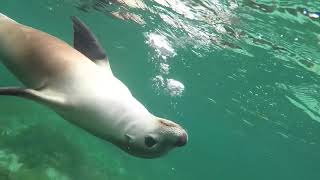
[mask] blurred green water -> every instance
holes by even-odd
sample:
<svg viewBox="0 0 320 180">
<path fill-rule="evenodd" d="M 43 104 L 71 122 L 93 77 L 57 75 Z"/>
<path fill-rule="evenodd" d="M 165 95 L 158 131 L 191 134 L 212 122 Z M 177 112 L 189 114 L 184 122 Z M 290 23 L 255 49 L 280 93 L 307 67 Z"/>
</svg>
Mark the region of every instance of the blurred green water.
<svg viewBox="0 0 320 180">
<path fill-rule="evenodd" d="M 70 43 L 72 42 L 72 31 L 69 16 L 74 15 L 81 17 L 95 32 L 107 51 L 114 73 L 131 89 L 134 95 L 154 113 L 176 121 L 186 127 L 190 137 L 188 146 L 176 150 L 165 157 L 154 160 L 137 159 L 69 124 L 45 107 L 29 101 L 10 97 L 0 97 L 0 128 L 1 134 L 0 149 L 0 178 L 5 179 L 130 179 L 144 180 L 155 179 L 191 179 L 207 179 L 230 180 L 235 179 L 262 180 L 266 179 L 315 180 L 320 178 L 319 162 L 320 158 L 319 93 L 319 44 L 320 40 L 319 19 L 311 19 L 302 13 L 301 9 L 307 8 L 311 11 L 320 11 L 317 1 L 219 1 L 212 0 L 184 1 L 146 1 L 144 9 L 132 8 L 114 3 L 110 5 L 94 5 L 99 1 L 53 0 L 38 1 L 1 0 L 0 11 L 21 22 L 50 33 Z M 140 16 L 145 22 L 142 26 L 129 20 L 123 21 L 111 16 L 110 11 L 130 12 Z M 16 85 L 20 83 L 2 66 L 0 72 L 0 86 Z"/>
</svg>

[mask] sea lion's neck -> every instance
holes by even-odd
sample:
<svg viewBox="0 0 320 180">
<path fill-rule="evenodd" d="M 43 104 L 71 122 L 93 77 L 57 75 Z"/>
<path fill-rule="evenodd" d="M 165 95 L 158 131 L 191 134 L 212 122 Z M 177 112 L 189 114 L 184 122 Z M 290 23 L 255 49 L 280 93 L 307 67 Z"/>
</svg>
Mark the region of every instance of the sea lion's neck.
<svg viewBox="0 0 320 180">
<path fill-rule="evenodd" d="M 138 101 L 133 97 L 132 98 L 125 100 L 127 101 L 121 101 L 125 103 L 123 103 L 119 102 L 122 104 L 121 109 L 119 113 L 115 113 L 113 119 L 115 119 L 116 120 L 112 121 L 114 129 L 118 129 L 120 134 L 124 135 L 125 134 L 133 134 L 131 135 L 142 133 L 148 131 L 149 131 L 154 128 L 154 116 Z"/>
</svg>

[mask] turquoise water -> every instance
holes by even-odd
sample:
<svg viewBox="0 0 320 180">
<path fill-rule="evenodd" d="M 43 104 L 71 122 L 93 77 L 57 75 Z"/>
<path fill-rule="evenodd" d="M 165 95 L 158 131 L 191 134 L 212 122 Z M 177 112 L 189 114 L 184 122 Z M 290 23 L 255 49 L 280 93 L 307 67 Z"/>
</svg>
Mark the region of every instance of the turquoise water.
<svg viewBox="0 0 320 180">
<path fill-rule="evenodd" d="M 96 34 L 107 51 L 114 74 L 126 84 L 137 98 L 153 113 L 176 121 L 188 130 L 189 142 L 187 146 L 176 149 L 163 158 L 149 160 L 139 159 L 126 154 L 110 144 L 104 142 L 65 121 L 48 108 L 27 100 L 11 97 L 0 97 L 0 179 L 23 180 L 69 179 L 80 180 L 95 179 L 100 180 L 183 180 L 214 180 L 258 180 L 316 180 L 320 179 L 320 116 L 319 112 L 320 106 L 320 63 L 318 62 L 320 41 L 320 19 L 314 19 L 303 13 L 304 7 L 313 12 L 320 11 L 319 1 L 281 1 L 189 0 L 161 0 L 145 1 L 137 7 L 133 7 L 113 1 L 86 0 L 1 0 L 0 11 L 20 22 L 41 29 L 72 44 L 72 28 L 69 16 L 76 15 L 86 22 Z M 0 72 L 0 86 L 11 86 L 21 84 L 1 65 Z M 122 20 L 110 14 L 121 14 L 132 19 Z"/>
</svg>

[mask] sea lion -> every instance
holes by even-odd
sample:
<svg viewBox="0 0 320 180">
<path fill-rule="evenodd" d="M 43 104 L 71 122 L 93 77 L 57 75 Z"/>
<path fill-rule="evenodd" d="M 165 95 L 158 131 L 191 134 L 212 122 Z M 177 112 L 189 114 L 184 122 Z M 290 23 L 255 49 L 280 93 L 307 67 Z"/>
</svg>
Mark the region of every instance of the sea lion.
<svg viewBox="0 0 320 180">
<path fill-rule="evenodd" d="M 118 79 L 113 74 L 106 54 L 95 36 L 81 20 L 75 17 L 72 18 L 74 30 L 74 48 L 63 41 L 42 31 L 21 24 L 0 13 L 0 58 L 5 66 L 24 84 L 25 88 L 19 87 L 10 87 L 0 88 L 0 95 L 7 95 L 23 97 L 43 104 L 49 107 L 66 120 L 84 129 L 90 133 L 115 145 L 131 155 L 144 158 L 153 158 L 160 157 L 176 147 L 184 146 L 188 140 L 188 136 L 185 130 L 179 125 L 171 121 L 156 116 L 149 112 L 137 99 L 133 97 L 129 89 Z"/>
</svg>

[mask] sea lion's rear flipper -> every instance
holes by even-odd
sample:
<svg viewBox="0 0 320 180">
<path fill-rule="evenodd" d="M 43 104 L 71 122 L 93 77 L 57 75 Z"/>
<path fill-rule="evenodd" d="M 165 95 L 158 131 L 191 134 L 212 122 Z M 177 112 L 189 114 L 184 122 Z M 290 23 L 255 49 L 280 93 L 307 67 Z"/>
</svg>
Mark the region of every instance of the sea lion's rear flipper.
<svg viewBox="0 0 320 180">
<path fill-rule="evenodd" d="M 83 23 L 80 19 L 74 16 L 71 17 L 73 23 L 74 37 L 74 48 L 86 56 L 98 65 L 105 66 L 109 66 L 108 59 L 105 52 L 103 48 L 95 36 L 90 30 L 88 26 Z"/>
<path fill-rule="evenodd" d="M 1 88 L 0 89 L 0 95 L 11 96 L 16 96 L 25 98 L 30 99 L 35 101 L 40 102 L 47 104 L 51 104 L 55 105 L 60 104 L 58 105 L 65 104 L 66 101 L 65 98 L 48 94 L 48 93 L 43 92 L 40 90 L 31 89 L 27 88 L 13 87 L 3 87 Z"/>
</svg>

